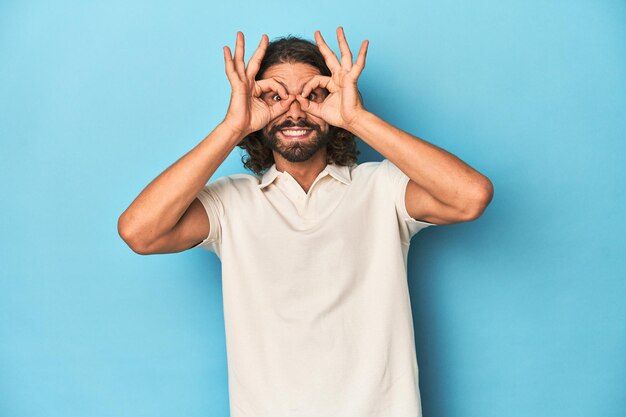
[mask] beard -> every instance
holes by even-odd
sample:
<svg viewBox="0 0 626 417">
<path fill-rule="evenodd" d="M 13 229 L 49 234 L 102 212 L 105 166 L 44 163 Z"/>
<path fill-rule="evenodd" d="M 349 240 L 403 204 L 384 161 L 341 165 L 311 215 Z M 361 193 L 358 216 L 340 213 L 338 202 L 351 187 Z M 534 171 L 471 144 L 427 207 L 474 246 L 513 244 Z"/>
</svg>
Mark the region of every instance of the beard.
<svg viewBox="0 0 626 417">
<path fill-rule="evenodd" d="M 327 131 L 322 132 L 319 125 L 303 120 L 296 123 L 288 120 L 282 124 L 273 126 L 267 133 L 263 129 L 260 133 L 261 142 L 267 147 L 278 153 L 284 158 L 290 162 L 300 162 L 308 160 L 317 152 L 328 144 L 333 134 L 332 126 L 329 126 Z M 277 134 L 280 130 L 287 128 L 307 128 L 313 130 L 310 137 L 304 140 L 282 140 L 278 138 Z"/>
</svg>

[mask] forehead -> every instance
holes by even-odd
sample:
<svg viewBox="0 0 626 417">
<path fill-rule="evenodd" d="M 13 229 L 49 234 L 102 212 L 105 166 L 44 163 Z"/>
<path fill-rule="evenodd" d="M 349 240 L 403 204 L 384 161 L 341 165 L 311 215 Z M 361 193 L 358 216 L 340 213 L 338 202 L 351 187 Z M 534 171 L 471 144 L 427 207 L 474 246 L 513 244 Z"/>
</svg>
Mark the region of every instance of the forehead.
<svg viewBox="0 0 626 417">
<path fill-rule="evenodd" d="M 303 63 L 281 63 L 270 66 L 263 74 L 263 79 L 274 78 L 281 81 L 288 86 L 297 87 L 310 79 L 316 75 L 320 75 L 320 71 L 315 67 L 311 65 Z"/>
</svg>

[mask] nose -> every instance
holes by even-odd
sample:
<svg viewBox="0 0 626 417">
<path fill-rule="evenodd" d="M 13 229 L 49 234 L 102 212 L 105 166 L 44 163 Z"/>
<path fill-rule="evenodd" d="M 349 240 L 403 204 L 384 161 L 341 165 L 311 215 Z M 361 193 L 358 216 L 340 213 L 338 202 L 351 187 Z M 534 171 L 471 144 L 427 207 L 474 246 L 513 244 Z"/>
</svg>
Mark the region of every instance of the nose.
<svg viewBox="0 0 626 417">
<path fill-rule="evenodd" d="M 286 113 L 286 117 L 291 119 L 295 121 L 301 119 L 305 119 L 306 117 L 306 112 L 303 111 L 300 104 L 297 100 L 294 100 L 291 104 L 287 112 Z"/>
</svg>

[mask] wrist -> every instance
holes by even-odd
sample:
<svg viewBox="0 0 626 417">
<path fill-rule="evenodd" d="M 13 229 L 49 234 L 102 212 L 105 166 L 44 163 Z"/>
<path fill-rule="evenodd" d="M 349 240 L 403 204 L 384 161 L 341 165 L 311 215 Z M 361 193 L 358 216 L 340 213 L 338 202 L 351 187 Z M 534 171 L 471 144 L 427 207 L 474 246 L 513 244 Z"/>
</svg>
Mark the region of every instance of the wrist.
<svg viewBox="0 0 626 417">
<path fill-rule="evenodd" d="M 246 131 L 237 128 L 228 122 L 229 121 L 225 119 L 218 125 L 218 129 L 222 131 L 225 136 L 231 141 L 237 144 L 246 137 L 249 133 Z"/>
<path fill-rule="evenodd" d="M 230 138 L 239 142 L 251 133 L 236 127 L 227 120 L 229 119 L 224 119 L 219 125 L 222 131 Z"/>
<path fill-rule="evenodd" d="M 359 129 L 372 114 L 365 109 L 363 108 L 357 111 L 355 115 L 348 124 L 344 128 L 354 134 L 358 136 L 357 132 Z"/>
</svg>

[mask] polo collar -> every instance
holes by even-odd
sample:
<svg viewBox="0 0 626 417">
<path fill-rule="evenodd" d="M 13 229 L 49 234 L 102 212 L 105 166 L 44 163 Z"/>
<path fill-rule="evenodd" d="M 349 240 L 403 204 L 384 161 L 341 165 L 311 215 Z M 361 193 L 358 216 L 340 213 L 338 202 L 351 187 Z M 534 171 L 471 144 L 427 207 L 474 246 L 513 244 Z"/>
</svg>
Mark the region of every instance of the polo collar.
<svg viewBox="0 0 626 417">
<path fill-rule="evenodd" d="M 318 178 L 321 178 L 327 175 L 330 175 L 337 180 L 348 185 L 351 183 L 351 178 L 350 167 L 336 164 L 327 164 L 323 171 L 319 173 Z M 277 177 L 284 173 L 276 169 L 276 164 L 274 163 L 261 178 L 261 182 L 258 186 L 258 188 L 262 189 L 274 182 Z"/>
</svg>

